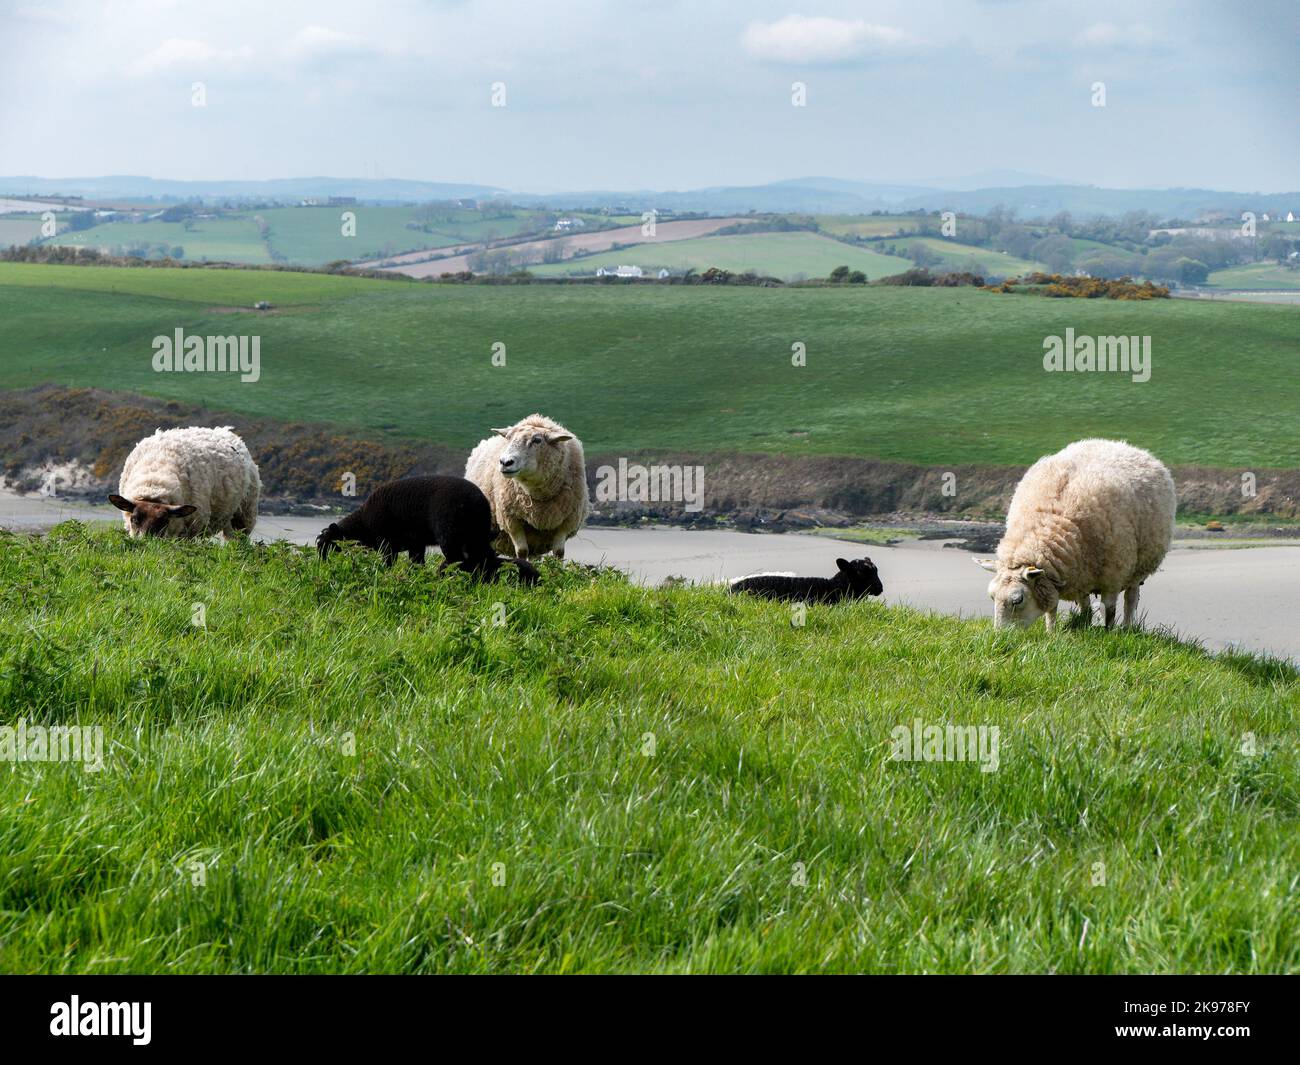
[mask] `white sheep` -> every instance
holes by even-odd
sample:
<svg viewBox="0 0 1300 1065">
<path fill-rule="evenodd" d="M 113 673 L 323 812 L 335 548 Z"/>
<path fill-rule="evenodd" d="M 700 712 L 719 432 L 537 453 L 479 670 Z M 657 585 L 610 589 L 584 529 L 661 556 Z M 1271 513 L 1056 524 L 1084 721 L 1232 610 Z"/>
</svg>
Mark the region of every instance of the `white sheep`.
<svg viewBox="0 0 1300 1065">
<path fill-rule="evenodd" d="M 1114 624 L 1118 594 L 1124 592 L 1124 625 L 1135 625 L 1140 586 L 1162 563 L 1171 542 L 1176 504 L 1175 486 L 1169 470 L 1150 453 L 1119 441 L 1089 439 L 1072 443 L 1060 452 L 1039 459 L 1019 481 L 1008 510 L 1006 532 L 998 547 L 996 560 L 974 559 L 980 566 L 996 574 L 987 590 L 994 603 L 995 628 L 1006 624 L 1029 625 L 1042 613 L 1049 631 L 1054 628 L 1056 611 L 1060 601 L 1078 602 L 1086 622 L 1091 620 L 1090 594 L 1101 596 L 1107 628 Z"/>
<path fill-rule="evenodd" d="M 493 519 L 501 532 L 495 543 L 496 549 L 522 559 L 551 552 L 563 559 L 566 541 L 582 527 L 590 510 L 582 442 L 562 426 L 541 414 L 534 414 L 507 428 L 492 429 L 496 435 L 483 440 L 472 450 L 464 475 L 481 489 L 491 505 Z"/>
<path fill-rule="evenodd" d="M 158 431 L 138 442 L 125 462 L 117 492 L 107 498 L 124 513 L 125 528 L 131 537 L 160 536 L 192 538 L 222 533 L 227 540 L 251 533 L 256 521 L 261 484 L 259 471 L 243 441 L 229 428 L 188 427 Z"/>
</svg>

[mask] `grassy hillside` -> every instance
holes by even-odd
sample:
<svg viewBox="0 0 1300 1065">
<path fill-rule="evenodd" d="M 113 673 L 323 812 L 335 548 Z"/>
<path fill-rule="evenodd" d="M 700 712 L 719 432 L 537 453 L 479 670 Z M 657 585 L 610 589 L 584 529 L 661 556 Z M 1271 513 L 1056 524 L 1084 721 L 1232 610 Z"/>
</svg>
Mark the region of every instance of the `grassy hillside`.
<svg viewBox="0 0 1300 1065">
<path fill-rule="evenodd" d="M 847 265 L 873 279 L 903 272 L 913 264 L 906 260 L 850 246 L 811 232 L 779 232 L 747 235 L 723 235 L 610 251 L 562 263 L 529 267 L 530 271 L 541 276 L 591 275 L 600 267 L 616 267 L 623 264 L 637 265 L 650 274 L 663 266 L 676 273 L 692 267 L 700 272 L 712 266 L 738 273 L 750 271 L 787 280 L 793 278 L 826 277 L 837 265 Z"/>
<path fill-rule="evenodd" d="M 311 303 L 350 294 L 374 293 L 378 286 L 408 282 L 386 282 L 342 275 L 250 270 L 80 267 L 60 265 L 0 263 L 0 287 L 13 290 L 11 294 L 20 299 L 23 290 L 36 289 L 38 293 L 28 293 L 29 307 L 38 307 L 42 302 L 73 293 L 86 292 L 145 297 L 181 304 L 191 303 L 252 308 L 252 303 L 265 299 L 279 306 Z"/>
<path fill-rule="evenodd" d="M 1170 463 L 1293 468 L 1300 453 L 1300 381 L 1292 371 L 1300 351 L 1298 308 L 1187 301 L 1058 300 L 957 289 L 767 289 L 703 286 L 448 286 L 268 272 L 133 270 L 0 264 L 0 381 L 13 389 L 47 382 L 137 391 L 260 416 L 329 423 L 462 447 L 473 445 L 489 427 L 541 409 L 576 429 L 592 451 L 627 453 L 644 449 L 862 455 L 935 464 L 1028 462 L 1080 435 L 1114 435 L 1151 448 Z M 151 369 L 152 337 L 178 328 L 201 335 L 260 335 L 263 373 L 255 385 L 209 374 L 157 374 Z M 1047 374 L 1042 369 L 1043 339 L 1069 328 L 1088 335 L 1151 335 L 1154 357 L 1151 381 L 1139 385 L 1120 374 Z M 258 299 L 286 306 L 285 313 L 222 312 Z M 496 342 L 506 344 L 507 366 L 493 367 L 490 354 Z M 790 365 L 794 343 L 806 344 L 807 366 Z"/>
<path fill-rule="evenodd" d="M 254 264 L 270 263 L 272 259 L 252 214 L 240 217 L 193 221 L 191 231 L 178 222 L 150 221 L 138 222 L 106 222 L 82 231 L 61 233 L 45 243 L 82 247 L 94 247 L 102 249 L 127 248 L 137 244 L 179 246 L 184 249 L 184 258 L 193 261 L 209 260 Z"/>
<path fill-rule="evenodd" d="M 441 220 L 433 224 L 431 232 L 408 228 L 407 223 L 416 221 L 417 211 L 411 207 L 274 208 L 260 213 L 272 227 L 269 239 L 272 248 L 289 262 L 302 265 L 318 265 L 340 259 L 354 261 L 414 250 L 441 248 L 463 243 L 510 237 L 537 228 L 538 214 L 517 209 L 504 217 L 486 219 L 476 210 L 447 208 L 439 211 Z M 342 237 L 340 216 L 347 209 L 356 214 L 356 237 Z"/>
<path fill-rule="evenodd" d="M 1212 272 L 1209 276 L 1207 283 L 1208 287 L 1225 288 L 1288 290 L 1300 289 L 1300 270 L 1289 269 L 1275 262 L 1264 262 L 1236 266 Z"/>
<path fill-rule="evenodd" d="M 440 221 L 428 232 L 406 226 L 418 216 L 416 207 L 335 206 L 272 208 L 191 221 L 187 230 L 185 223 L 156 220 L 142 222 L 110 221 L 76 232 L 64 230 L 44 243 L 98 248 L 128 247 L 139 243 L 184 247 L 186 260 L 205 260 L 257 264 L 271 262 L 275 252 L 280 261 L 298 265 L 314 266 L 341 259 L 358 260 L 405 251 L 440 248 L 460 243 L 506 238 L 538 227 L 539 212 L 520 209 L 499 217 L 485 218 L 478 210 L 449 208 L 438 210 Z M 29 220 L 15 225 L 0 219 L 0 247 L 33 239 L 40 224 Z M 346 210 L 356 214 L 356 236 L 343 237 L 341 215 Z M 263 223 L 269 228 L 264 238 L 258 225 Z"/>
<path fill-rule="evenodd" d="M 0 771 L 0 969 L 9 972 L 588 972 L 617 971 L 1300 972 L 1300 767 L 1295 742 L 1300 683 L 1287 666 L 1241 657 L 1214 658 L 1157 634 L 1013 632 L 866 603 L 809 609 L 804 627 L 792 627 L 788 608 L 699 589 L 656 591 L 548 563 L 542 588 L 478 587 L 404 562 L 385 572 L 374 554 L 349 552 L 324 565 L 301 548 L 129 541 L 69 523 L 42 540 L 8 538 L 0 555 L 0 697 L 11 721 L 103 727 L 104 767 L 27 762 Z M 891 731 L 915 722 L 999 728 L 997 763 L 891 761 Z M 206 628 L 192 625 L 195 603 L 204 604 Z"/>
<path fill-rule="evenodd" d="M 269 209 L 257 212 L 270 226 L 269 243 L 287 262 L 304 265 L 316 265 L 341 259 L 354 260 L 382 254 L 386 248 L 400 252 L 414 249 L 443 247 L 456 242 L 455 238 L 408 229 L 414 213 L 410 207 L 302 207 Z M 343 237 L 341 217 L 344 211 L 350 211 L 356 215 L 356 234 L 352 237 Z"/>
<path fill-rule="evenodd" d="M 886 215 L 816 215 L 815 220 L 823 232 L 836 236 L 877 237 L 886 237 L 914 232 L 919 225 L 928 220 L 909 215 L 890 216 Z"/>
<path fill-rule="evenodd" d="M 951 270 L 974 271 L 978 268 L 988 274 L 1001 277 L 1017 276 L 1034 271 L 1047 271 L 1047 266 L 1042 263 L 1017 257 L 991 249 L 938 238 L 923 237 L 900 240 L 897 245 L 900 253 L 918 243 L 939 256 L 942 268 Z"/>
</svg>

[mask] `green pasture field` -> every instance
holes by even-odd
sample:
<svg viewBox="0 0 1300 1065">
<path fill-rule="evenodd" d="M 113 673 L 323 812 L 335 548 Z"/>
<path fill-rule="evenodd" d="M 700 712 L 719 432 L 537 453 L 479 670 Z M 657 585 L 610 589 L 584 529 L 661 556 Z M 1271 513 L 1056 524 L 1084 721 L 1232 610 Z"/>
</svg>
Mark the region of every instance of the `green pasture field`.
<svg viewBox="0 0 1300 1065">
<path fill-rule="evenodd" d="M 592 452 L 630 454 L 645 450 L 870 456 L 947 467 L 964 463 L 1027 463 L 1081 436 L 1124 437 L 1172 463 L 1246 469 L 1295 466 L 1300 450 L 1300 308 L 1211 301 L 1054 299 L 971 290 L 874 287 L 776 288 L 660 284 L 566 285 L 443 285 L 267 271 L 126 269 L 0 263 L 0 381 L 9 389 L 49 383 L 140 392 L 249 415 L 307 421 L 469 449 L 489 429 L 539 410 L 570 426 Z M 179 329 L 198 335 L 260 336 L 261 380 L 245 385 L 234 375 L 153 372 L 152 338 Z M 1047 373 L 1042 366 L 1045 336 L 1082 335 L 1151 336 L 1151 379 L 1143 384 L 1121 373 Z M 261 298 L 277 305 L 272 313 L 229 312 Z M 493 344 L 505 344 L 506 366 L 493 366 Z M 806 366 L 791 365 L 796 343 L 806 350 Z"/>
<path fill-rule="evenodd" d="M 913 265 L 907 260 L 844 244 L 811 232 L 797 231 L 738 235 L 722 235 L 645 245 L 601 253 L 563 262 L 529 267 L 530 272 L 543 276 L 593 275 L 598 267 L 615 267 L 626 264 L 641 266 L 649 275 L 664 267 L 677 274 L 693 267 L 699 273 L 712 266 L 738 273 L 749 271 L 782 279 L 824 278 L 840 264 L 863 272 L 871 279 L 902 273 Z"/>
</svg>

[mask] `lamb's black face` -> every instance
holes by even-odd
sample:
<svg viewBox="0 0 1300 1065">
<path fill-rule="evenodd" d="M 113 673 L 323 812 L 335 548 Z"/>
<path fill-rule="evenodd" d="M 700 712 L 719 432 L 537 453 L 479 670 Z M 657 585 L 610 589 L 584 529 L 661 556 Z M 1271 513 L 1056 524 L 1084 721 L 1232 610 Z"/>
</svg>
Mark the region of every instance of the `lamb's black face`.
<svg viewBox="0 0 1300 1065">
<path fill-rule="evenodd" d="M 316 547 L 321 558 L 326 559 L 336 543 L 340 538 L 340 531 L 337 523 L 332 523 L 319 534 L 316 541 Z"/>
<path fill-rule="evenodd" d="M 883 592 L 883 586 L 875 566 L 868 557 L 850 561 L 843 559 L 836 560 L 839 570 L 847 576 L 851 595 L 856 597 L 869 596 L 880 596 Z"/>
</svg>

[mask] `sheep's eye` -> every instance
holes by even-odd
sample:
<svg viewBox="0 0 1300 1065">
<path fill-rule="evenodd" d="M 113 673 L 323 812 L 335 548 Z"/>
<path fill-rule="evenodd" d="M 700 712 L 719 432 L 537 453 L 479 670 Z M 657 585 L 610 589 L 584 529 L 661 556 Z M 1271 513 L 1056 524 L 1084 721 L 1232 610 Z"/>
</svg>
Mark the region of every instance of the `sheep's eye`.
<svg viewBox="0 0 1300 1065">
<path fill-rule="evenodd" d="M 530 446 L 537 446 L 540 442 L 540 438 L 535 436 L 530 440 Z"/>
</svg>

